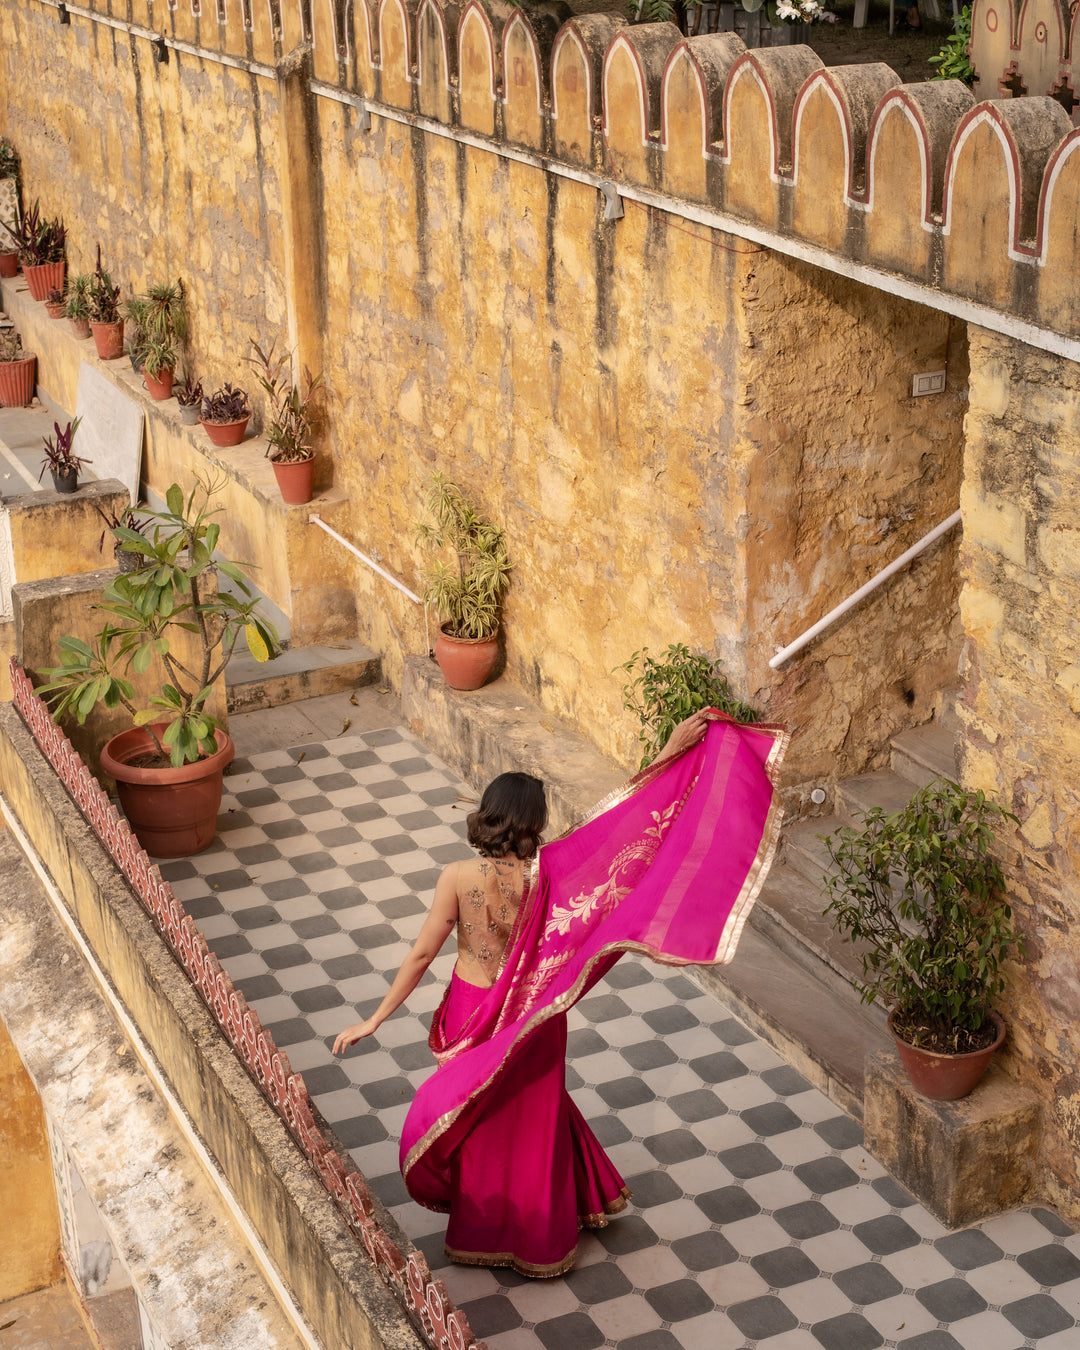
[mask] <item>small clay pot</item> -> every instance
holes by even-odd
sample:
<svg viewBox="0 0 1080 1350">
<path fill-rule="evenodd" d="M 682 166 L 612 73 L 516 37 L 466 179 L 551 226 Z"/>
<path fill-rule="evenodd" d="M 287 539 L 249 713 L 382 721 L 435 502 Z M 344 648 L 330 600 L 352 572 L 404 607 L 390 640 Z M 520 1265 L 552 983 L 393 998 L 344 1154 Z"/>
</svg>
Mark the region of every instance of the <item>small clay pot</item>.
<svg viewBox="0 0 1080 1350">
<path fill-rule="evenodd" d="M 245 417 L 229 423 L 212 423 L 199 419 L 213 444 L 221 449 L 238 445 L 243 439 L 250 417 Z"/>
</svg>

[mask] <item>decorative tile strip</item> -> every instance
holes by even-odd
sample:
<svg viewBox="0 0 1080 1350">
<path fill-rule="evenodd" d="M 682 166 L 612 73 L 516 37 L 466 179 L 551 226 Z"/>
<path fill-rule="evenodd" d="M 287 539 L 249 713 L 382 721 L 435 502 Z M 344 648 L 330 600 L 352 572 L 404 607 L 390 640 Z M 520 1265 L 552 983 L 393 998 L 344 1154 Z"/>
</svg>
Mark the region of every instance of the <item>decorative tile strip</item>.
<svg viewBox="0 0 1080 1350">
<path fill-rule="evenodd" d="M 406 1258 L 375 1218 L 373 1199 L 360 1172 L 346 1170 L 346 1162 L 325 1137 L 315 1121 L 307 1088 L 212 952 L 157 867 L 149 858 L 36 692 L 21 665 L 12 657 L 9 664 L 14 703 L 36 742 L 135 893 L 247 1069 L 287 1127 L 365 1249 L 373 1265 L 434 1350 L 486 1350 L 485 1343 L 475 1341 L 464 1314 L 452 1306 L 443 1281 L 433 1280 L 425 1256 L 414 1250 Z"/>
</svg>

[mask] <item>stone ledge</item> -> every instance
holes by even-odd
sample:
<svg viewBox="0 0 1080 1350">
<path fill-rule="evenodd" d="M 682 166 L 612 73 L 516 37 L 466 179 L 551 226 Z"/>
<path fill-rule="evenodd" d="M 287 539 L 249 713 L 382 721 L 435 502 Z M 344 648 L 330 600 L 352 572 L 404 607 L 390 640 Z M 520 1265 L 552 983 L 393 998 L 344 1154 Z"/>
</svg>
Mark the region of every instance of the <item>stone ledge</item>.
<svg viewBox="0 0 1080 1350">
<path fill-rule="evenodd" d="M 228 711 L 236 714 L 275 707 L 292 702 L 352 689 L 377 682 L 381 673 L 380 659 L 357 641 L 333 644 L 287 649 L 270 663 L 260 663 L 247 654 L 234 657 L 226 671 Z"/>
<path fill-rule="evenodd" d="M 242 1066 L 211 1015 L 155 931 L 149 919 L 41 753 L 12 705 L 0 708 L 0 780 L 6 800 L 47 869 L 113 987 L 131 1015 L 282 1277 L 324 1345 L 366 1350 L 420 1350 L 422 1343 L 395 1299 L 378 1278 L 361 1247 L 285 1127 Z M 378 1223 L 402 1251 L 411 1249 L 394 1220 L 376 1200 Z"/>
<path fill-rule="evenodd" d="M 864 1084 L 864 1131 L 866 1148 L 937 1217 L 949 1227 L 960 1227 L 1020 1204 L 1034 1183 L 1043 1111 L 1038 1097 L 1013 1081 L 995 1065 L 970 1096 L 950 1103 L 925 1098 L 911 1086 L 894 1048 L 867 1055 Z"/>
</svg>

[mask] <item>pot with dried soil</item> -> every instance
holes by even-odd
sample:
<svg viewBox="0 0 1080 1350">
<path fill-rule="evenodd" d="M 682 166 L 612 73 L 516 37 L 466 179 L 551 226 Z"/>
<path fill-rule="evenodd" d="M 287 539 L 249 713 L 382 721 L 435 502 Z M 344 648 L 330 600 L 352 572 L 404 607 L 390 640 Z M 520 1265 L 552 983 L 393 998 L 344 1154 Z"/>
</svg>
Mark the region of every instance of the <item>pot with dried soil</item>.
<svg viewBox="0 0 1080 1350">
<path fill-rule="evenodd" d="M 139 556 L 140 569 L 114 577 L 105 590 L 103 627 L 88 639 L 70 634 L 60 639 L 61 665 L 37 672 L 48 681 L 38 691 L 51 699 L 55 719 L 71 712 L 82 725 L 99 701 L 109 708 L 123 707 L 133 716 L 134 728 L 110 739 L 102 749 L 102 766 L 116 778 L 122 806 L 140 843 L 157 857 L 177 857 L 204 850 L 214 841 L 224 768 L 232 758 L 232 744 L 221 725 L 205 708 L 217 680 L 225 669 L 242 634 L 253 657 L 264 662 L 281 650 L 273 625 L 260 613 L 262 602 L 237 563 L 214 557 L 220 531 L 210 502 L 225 483 L 199 479 L 186 498 L 178 483 L 168 488 L 165 511 L 150 512 L 146 535 L 123 524 L 110 530 L 123 549 Z M 144 674 L 153 668 L 163 680 L 148 709 L 137 708 L 129 673 Z M 179 629 L 195 634 L 201 659 L 184 663 L 173 646 Z M 206 582 L 215 572 L 228 579 L 232 590 L 215 589 Z"/>
<path fill-rule="evenodd" d="M 35 386 L 36 356 L 32 353 L 27 353 L 22 347 L 20 334 L 13 329 L 0 331 L 0 407 L 26 407 L 33 401 Z"/>
<path fill-rule="evenodd" d="M 969 791 L 943 778 L 919 790 L 902 810 L 890 815 L 877 807 L 860 816 L 862 829 L 844 828 L 823 838 L 833 864 L 824 882 L 830 901 L 826 909 L 846 939 L 864 944 L 862 998 L 868 1003 L 880 998 L 890 1009 L 889 1026 L 914 1086 L 926 1096 L 951 1101 L 972 1091 L 1005 1032 L 990 1004 L 1005 988 L 1004 965 L 1011 953 L 1023 956 L 1024 944 L 1004 895 L 1004 874 L 993 849 L 996 831 L 1018 818 L 977 791 Z M 925 1072 L 909 1067 L 926 1059 Z"/>
</svg>

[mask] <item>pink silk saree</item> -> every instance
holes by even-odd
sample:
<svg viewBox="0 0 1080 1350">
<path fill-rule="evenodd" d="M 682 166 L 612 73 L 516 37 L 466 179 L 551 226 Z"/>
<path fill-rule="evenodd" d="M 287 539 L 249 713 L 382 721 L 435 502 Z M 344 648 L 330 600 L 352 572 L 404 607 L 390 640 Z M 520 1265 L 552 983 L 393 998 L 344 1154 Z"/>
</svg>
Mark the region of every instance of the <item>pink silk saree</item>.
<svg viewBox="0 0 1080 1350">
<path fill-rule="evenodd" d="M 740 725 L 716 713 L 701 743 L 640 773 L 565 836 L 541 847 L 527 876 L 522 900 L 494 987 L 484 990 L 455 979 L 433 1021 L 430 1042 L 441 1067 L 419 1088 L 404 1125 L 400 1157 L 407 1188 L 418 1204 L 450 1214 L 446 1246 L 451 1259 L 472 1264 L 511 1265 L 526 1275 L 558 1275 L 573 1264 L 579 1226 L 600 1226 L 625 1203 L 626 1189 L 565 1091 L 565 1013 L 629 950 L 668 965 L 729 962 L 775 852 L 781 812 L 773 780 L 788 739 L 782 727 Z"/>
</svg>

